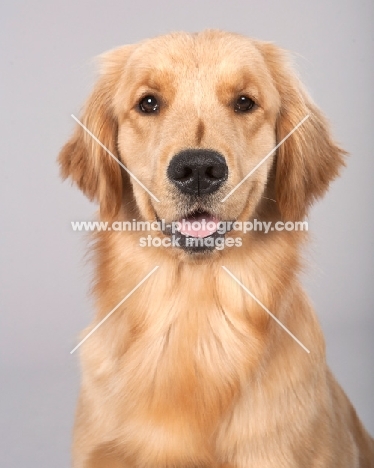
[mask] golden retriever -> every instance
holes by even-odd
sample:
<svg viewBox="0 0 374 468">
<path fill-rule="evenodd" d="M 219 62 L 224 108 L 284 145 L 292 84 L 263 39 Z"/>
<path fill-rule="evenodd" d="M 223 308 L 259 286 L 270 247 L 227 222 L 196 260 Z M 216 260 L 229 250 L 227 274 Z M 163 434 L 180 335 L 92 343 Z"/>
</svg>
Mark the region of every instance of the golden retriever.
<svg viewBox="0 0 374 468">
<path fill-rule="evenodd" d="M 82 382 L 74 432 L 73 461 L 74 468 L 112 467 L 117 468 L 253 468 L 368 468 L 374 466 L 374 443 L 326 365 L 325 346 L 321 328 L 298 279 L 302 263 L 300 252 L 307 234 L 298 230 L 236 231 L 218 234 L 219 222 L 261 221 L 271 223 L 303 220 L 312 202 L 322 196 L 343 165 L 345 152 L 333 141 L 326 120 L 305 91 L 290 64 L 287 53 L 275 45 L 212 29 L 196 34 L 174 33 L 104 53 L 100 77 L 86 104 L 75 132 L 59 154 L 63 178 L 70 177 L 89 198 L 99 201 L 101 221 L 166 221 L 168 228 L 146 233 L 161 240 L 173 238 L 174 246 L 141 246 L 145 233 L 134 230 L 107 230 L 95 234 L 94 258 L 96 269 L 95 293 L 97 313 L 92 325 L 82 335 L 82 339 L 121 302 L 115 311 L 81 346 Z M 211 231 L 179 228 L 170 232 L 170 223 L 187 221 L 211 222 Z M 232 243 L 224 248 L 189 244 L 190 237 L 204 240 L 231 237 Z M 133 291 L 155 266 L 160 267 Z"/>
</svg>

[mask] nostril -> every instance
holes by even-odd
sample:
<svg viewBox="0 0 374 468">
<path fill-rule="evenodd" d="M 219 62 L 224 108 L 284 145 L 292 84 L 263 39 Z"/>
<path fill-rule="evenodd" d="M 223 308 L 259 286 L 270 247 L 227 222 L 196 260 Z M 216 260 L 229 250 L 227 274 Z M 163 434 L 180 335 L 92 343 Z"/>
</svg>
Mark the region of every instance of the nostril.
<svg viewBox="0 0 374 468">
<path fill-rule="evenodd" d="M 221 165 L 217 165 L 215 166 L 210 166 L 206 168 L 205 174 L 208 178 L 213 179 L 221 179 L 225 177 L 226 173 L 226 166 Z"/>
<path fill-rule="evenodd" d="M 187 180 L 190 179 L 193 173 L 193 171 L 190 167 L 186 166 L 177 167 L 174 173 L 174 180 L 180 181 L 182 182 Z"/>
</svg>

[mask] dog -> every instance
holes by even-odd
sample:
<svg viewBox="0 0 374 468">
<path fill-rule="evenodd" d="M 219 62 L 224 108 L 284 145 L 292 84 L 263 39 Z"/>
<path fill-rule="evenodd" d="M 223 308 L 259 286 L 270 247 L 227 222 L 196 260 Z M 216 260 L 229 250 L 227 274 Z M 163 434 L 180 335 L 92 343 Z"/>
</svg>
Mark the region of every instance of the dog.
<svg viewBox="0 0 374 468">
<path fill-rule="evenodd" d="M 94 233 L 95 286 L 96 315 L 92 325 L 83 331 L 81 348 L 82 379 L 73 439 L 73 468 L 252 468 L 365 468 L 374 467 L 374 442 L 359 420 L 351 404 L 327 367 L 322 330 L 298 279 L 303 263 L 301 252 L 307 238 L 306 230 L 252 230 L 244 233 L 232 228 L 238 222 L 294 223 L 304 220 L 312 203 L 321 197 L 344 165 L 345 151 L 334 142 L 326 119 L 308 95 L 295 72 L 288 54 L 274 44 L 216 30 L 207 30 L 196 34 L 174 33 L 108 51 L 101 58 L 100 75 L 72 135 L 59 154 L 62 177 L 71 179 L 89 199 L 99 202 L 99 219 L 108 223 L 149 222 L 161 227 L 146 231 L 109 229 Z M 140 243 L 150 236 L 158 241 L 157 245 Z M 218 231 L 221 222 L 228 228 Z"/>
</svg>

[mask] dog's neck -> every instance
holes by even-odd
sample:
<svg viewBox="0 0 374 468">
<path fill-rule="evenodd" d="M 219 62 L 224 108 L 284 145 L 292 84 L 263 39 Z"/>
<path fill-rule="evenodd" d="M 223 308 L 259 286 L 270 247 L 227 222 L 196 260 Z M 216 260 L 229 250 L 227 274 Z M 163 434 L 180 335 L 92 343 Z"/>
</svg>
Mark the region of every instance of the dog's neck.
<svg viewBox="0 0 374 468">
<path fill-rule="evenodd" d="M 174 436 L 190 439 L 190 450 L 195 451 L 198 460 L 204 452 L 209 453 L 209 443 L 220 422 L 240 400 L 244 392 L 251 392 L 252 402 L 266 402 L 265 393 L 292 386 L 301 394 L 310 392 L 302 382 L 311 382 L 310 378 L 300 379 L 300 368 L 310 373 L 309 356 L 279 326 L 248 293 L 232 279 L 222 267 L 226 266 L 251 292 L 307 345 L 313 346 L 313 337 L 308 335 L 308 330 L 316 330 L 315 323 L 308 328 L 308 323 L 315 320 L 312 311 L 305 313 L 306 307 L 296 279 L 286 276 L 298 269 L 297 245 L 292 256 L 289 249 L 282 249 L 281 237 L 276 239 L 273 247 L 270 236 L 260 252 L 261 243 L 254 249 L 256 256 L 249 255 L 243 262 L 243 253 L 252 251 L 246 245 L 239 262 L 231 253 L 229 262 L 224 257 L 206 262 L 182 262 L 153 250 L 149 253 L 136 245 L 137 239 L 105 233 L 98 237 L 96 247 L 100 255 L 97 273 L 99 277 L 97 292 L 98 322 L 136 286 L 156 264 L 159 269 L 109 318 L 111 326 L 102 325 L 91 337 L 90 356 L 81 349 L 88 379 L 95 379 L 94 387 L 103 392 L 108 401 L 126 398 L 126 415 L 118 415 L 120 426 L 123 417 L 128 421 L 141 419 L 145 407 L 143 426 L 159 425 L 164 435 L 156 444 L 165 444 L 165 454 L 172 453 Z M 276 365 L 280 356 L 290 364 L 287 375 L 280 374 Z M 267 409 L 261 406 L 255 410 L 251 424 L 258 424 L 257 418 L 267 417 Z M 122 379 L 111 379 L 113 365 L 117 366 Z M 324 350 L 313 350 L 313 359 L 322 359 Z M 179 451 L 184 444 L 177 438 L 175 444 Z M 295 313 L 295 309 L 303 312 L 302 316 Z M 292 308 L 292 323 L 288 320 Z M 132 438 L 130 431 L 125 438 Z"/>
</svg>

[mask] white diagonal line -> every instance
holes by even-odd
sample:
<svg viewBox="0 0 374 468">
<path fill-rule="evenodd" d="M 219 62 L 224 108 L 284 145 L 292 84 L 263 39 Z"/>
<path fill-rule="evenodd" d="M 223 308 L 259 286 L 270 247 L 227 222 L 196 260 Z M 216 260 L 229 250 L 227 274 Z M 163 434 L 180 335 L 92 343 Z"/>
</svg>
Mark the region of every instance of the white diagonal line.
<svg viewBox="0 0 374 468">
<path fill-rule="evenodd" d="M 90 135 L 108 154 L 138 183 L 156 202 L 160 201 L 138 178 L 105 146 L 83 123 L 79 121 L 79 119 L 72 114 L 71 113 L 71 117 Z"/>
<path fill-rule="evenodd" d="M 311 116 L 308 114 L 274 147 L 248 174 L 221 200 L 221 203 L 225 202 L 251 175 L 276 151 L 302 124 Z"/>
<path fill-rule="evenodd" d="M 160 267 L 156 265 L 156 267 L 152 268 L 154 269 L 146 275 L 125 297 L 99 322 L 85 337 L 70 353 L 71 355 L 92 335 L 110 316 L 129 298 L 147 279 Z"/>
<path fill-rule="evenodd" d="M 266 307 L 266 306 L 261 303 L 245 286 L 245 285 L 241 283 L 239 279 L 234 276 L 225 266 L 221 266 L 233 279 L 235 281 L 263 308 L 287 333 L 308 353 L 310 353 L 310 352 L 290 331 L 280 322 L 278 318 L 273 315 Z"/>
</svg>

